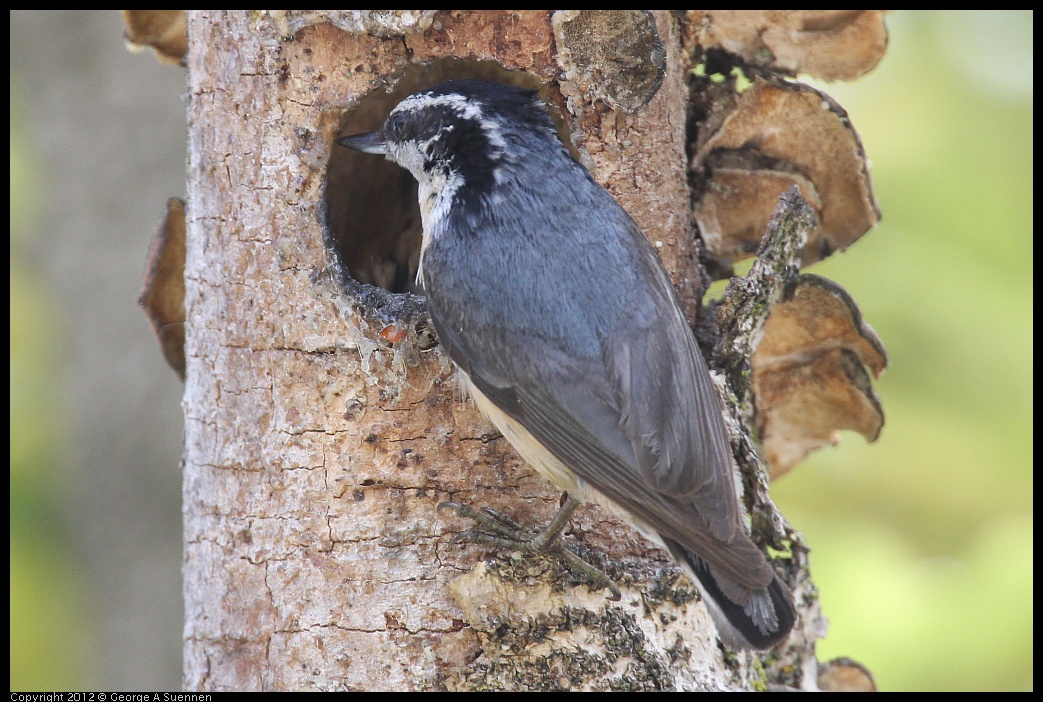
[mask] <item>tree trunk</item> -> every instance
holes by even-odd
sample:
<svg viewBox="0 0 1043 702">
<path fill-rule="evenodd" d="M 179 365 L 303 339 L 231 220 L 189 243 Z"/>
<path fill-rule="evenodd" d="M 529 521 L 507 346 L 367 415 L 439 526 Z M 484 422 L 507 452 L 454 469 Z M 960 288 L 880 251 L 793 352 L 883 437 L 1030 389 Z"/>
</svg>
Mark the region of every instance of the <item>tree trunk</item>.
<svg viewBox="0 0 1043 702">
<path fill-rule="evenodd" d="M 613 603 L 552 561 L 449 542 L 468 523 L 435 510 L 446 499 L 499 509 L 530 526 L 547 523 L 560 496 L 522 461 L 458 390 L 447 360 L 425 330 L 421 300 L 364 286 L 403 279 L 380 264 L 382 255 L 411 274 L 416 252 L 398 251 L 415 238 L 416 223 L 402 213 L 410 196 L 384 187 L 400 177 L 342 152 L 332 144 L 337 135 L 373 128 L 403 93 L 453 77 L 489 77 L 533 84 L 569 122 L 563 130 L 598 181 L 610 189 L 656 245 L 694 320 L 708 279 L 698 263 L 686 170 L 689 51 L 682 45 L 685 17 L 667 12 L 550 13 L 541 11 L 445 11 L 435 15 L 394 11 L 375 16 L 365 13 L 190 12 L 188 19 L 188 129 L 184 503 L 185 687 L 192 690 L 679 689 L 752 689 L 765 683 L 757 655 L 725 656 L 696 590 L 662 553 L 592 505 L 578 510 L 568 540 L 606 568 L 623 589 L 623 601 Z M 363 218 L 393 241 L 360 243 L 356 230 Z M 633 61 L 620 69 L 597 53 L 608 45 Z M 798 667 L 813 645 L 813 637 L 799 640 Z"/>
</svg>

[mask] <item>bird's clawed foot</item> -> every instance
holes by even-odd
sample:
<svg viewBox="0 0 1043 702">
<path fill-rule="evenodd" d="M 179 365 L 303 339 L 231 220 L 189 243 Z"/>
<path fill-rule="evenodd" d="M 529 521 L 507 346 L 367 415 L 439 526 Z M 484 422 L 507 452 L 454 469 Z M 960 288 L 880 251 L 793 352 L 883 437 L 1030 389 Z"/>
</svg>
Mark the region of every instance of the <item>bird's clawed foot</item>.
<svg viewBox="0 0 1043 702">
<path fill-rule="evenodd" d="M 566 492 L 567 499 L 550 523 L 539 534 L 517 523 L 504 514 L 485 507 L 480 511 L 464 504 L 453 502 L 442 502 L 437 506 L 437 510 L 450 509 L 460 516 L 475 521 L 478 526 L 474 529 L 458 533 L 452 537 L 451 543 L 483 543 L 533 553 L 541 553 L 555 556 L 572 568 L 586 575 L 594 585 L 607 588 L 610 592 L 608 599 L 618 601 L 622 597 L 619 589 L 605 573 L 567 549 L 560 537 L 561 532 L 580 502 Z"/>
</svg>

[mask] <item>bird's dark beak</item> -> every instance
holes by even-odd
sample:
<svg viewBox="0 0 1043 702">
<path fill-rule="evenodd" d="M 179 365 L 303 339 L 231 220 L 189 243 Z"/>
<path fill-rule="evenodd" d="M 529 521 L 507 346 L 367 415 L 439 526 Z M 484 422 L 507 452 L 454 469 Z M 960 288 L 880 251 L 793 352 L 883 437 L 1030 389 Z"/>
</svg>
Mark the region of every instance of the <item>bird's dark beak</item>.
<svg viewBox="0 0 1043 702">
<path fill-rule="evenodd" d="M 358 151 L 371 154 L 386 154 L 386 143 L 383 139 L 380 131 L 374 132 L 347 136 L 337 140 L 336 143 L 342 146 Z"/>
</svg>

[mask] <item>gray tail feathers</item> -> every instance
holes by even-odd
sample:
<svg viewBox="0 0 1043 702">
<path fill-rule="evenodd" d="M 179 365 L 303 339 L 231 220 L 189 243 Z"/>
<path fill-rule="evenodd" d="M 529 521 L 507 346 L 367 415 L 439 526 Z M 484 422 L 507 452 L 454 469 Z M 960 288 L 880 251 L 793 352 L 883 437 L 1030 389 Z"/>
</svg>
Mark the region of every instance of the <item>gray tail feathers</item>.
<svg viewBox="0 0 1043 702">
<path fill-rule="evenodd" d="M 710 566 L 700 557 L 676 543 L 668 541 L 667 545 L 683 568 L 698 584 L 722 641 L 732 649 L 769 649 L 783 641 L 788 635 L 796 620 L 796 613 L 787 590 L 776 575 L 767 587 L 757 590 L 745 590 L 742 603 L 734 595 L 737 588 L 734 584 L 719 583 Z"/>
</svg>

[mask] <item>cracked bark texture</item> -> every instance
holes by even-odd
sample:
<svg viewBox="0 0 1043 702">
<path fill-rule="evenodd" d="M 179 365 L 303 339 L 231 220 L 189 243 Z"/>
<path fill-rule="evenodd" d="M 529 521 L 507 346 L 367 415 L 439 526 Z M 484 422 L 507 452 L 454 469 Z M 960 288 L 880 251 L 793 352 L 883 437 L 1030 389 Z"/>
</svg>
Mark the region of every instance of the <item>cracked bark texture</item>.
<svg viewBox="0 0 1043 702">
<path fill-rule="evenodd" d="M 645 107 L 629 115 L 592 99 L 588 78 L 560 78 L 550 12 L 443 11 L 385 35 L 346 31 L 326 22 L 294 24 L 298 16 L 264 12 L 188 13 L 188 153 L 184 503 L 185 688 L 195 690 L 680 689 L 749 689 L 764 685 L 762 661 L 751 654 L 724 655 L 696 593 L 665 555 L 591 505 L 577 512 L 569 541 L 607 569 L 625 591 L 621 603 L 612 603 L 550 562 L 493 553 L 478 545 L 450 545 L 450 537 L 470 524 L 435 511 L 440 502 L 451 499 L 504 510 L 526 525 L 544 525 L 557 508 L 559 494 L 527 467 L 460 393 L 443 354 L 417 343 L 417 334 L 383 334 L 337 284 L 336 264 L 324 247 L 325 171 L 344 114 L 406 66 L 452 57 L 525 71 L 552 87 L 549 100 L 567 113 L 579 155 L 635 218 L 658 248 L 693 315 L 707 280 L 697 262 L 689 205 L 685 149 L 687 52 L 680 50 L 680 15 L 656 11 L 654 23 L 667 54 L 661 86 Z"/>
</svg>

